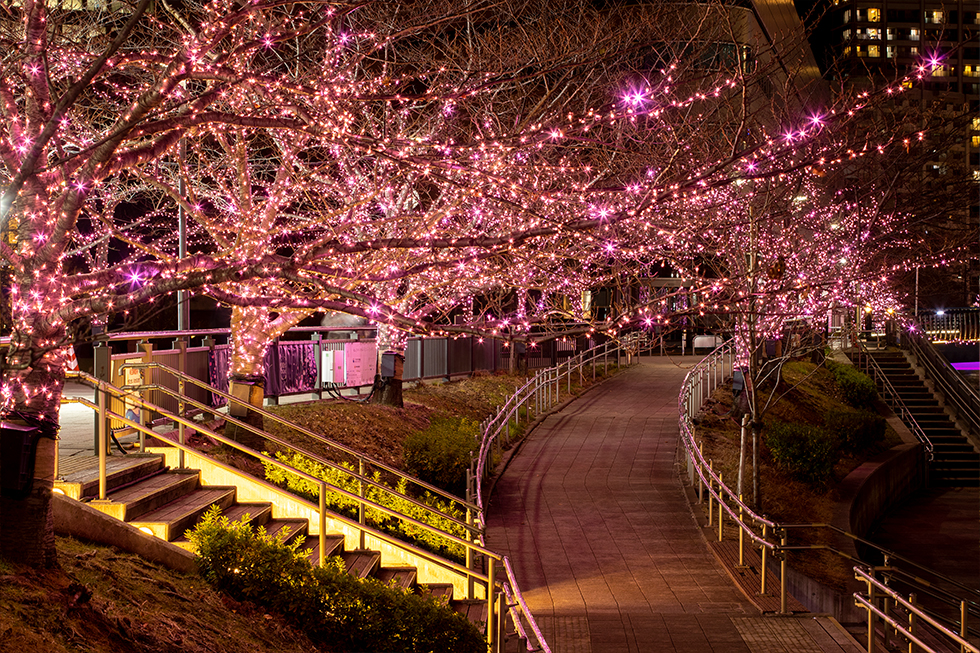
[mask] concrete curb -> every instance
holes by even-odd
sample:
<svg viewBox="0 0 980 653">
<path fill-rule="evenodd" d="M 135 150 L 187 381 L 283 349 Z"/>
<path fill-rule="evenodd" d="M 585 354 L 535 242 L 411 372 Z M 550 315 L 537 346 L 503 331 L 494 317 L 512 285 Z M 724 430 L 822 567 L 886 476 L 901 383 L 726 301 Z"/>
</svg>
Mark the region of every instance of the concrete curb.
<svg viewBox="0 0 980 653">
<path fill-rule="evenodd" d="M 189 574 L 198 574 L 198 565 L 195 554 L 180 547 L 143 532 L 132 526 L 107 515 L 79 501 L 54 493 L 51 498 L 55 532 L 91 542 L 113 546 L 182 573 Z"/>
</svg>

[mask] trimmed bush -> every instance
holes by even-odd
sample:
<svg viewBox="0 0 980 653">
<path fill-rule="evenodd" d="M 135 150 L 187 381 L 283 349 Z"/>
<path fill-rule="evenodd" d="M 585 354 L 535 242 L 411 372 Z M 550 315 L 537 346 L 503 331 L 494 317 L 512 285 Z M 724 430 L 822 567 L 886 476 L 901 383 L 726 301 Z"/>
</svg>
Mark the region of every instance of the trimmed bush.
<svg viewBox="0 0 980 653">
<path fill-rule="evenodd" d="M 853 406 L 859 408 L 873 408 L 878 395 L 874 381 L 869 377 L 853 366 L 828 362 L 828 367 L 834 376 L 835 380 L 844 400 Z"/>
<path fill-rule="evenodd" d="M 434 600 L 389 587 L 374 579 L 359 580 L 346 572 L 339 558 L 331 558 L 325 567 L 313 567 L 297 550 L 300 544 L 285 544 L 280 537 L 269 537 L 262 528 L 254 529 L 244 520 L 232 523 L 214 507 L 188 536 L 198 551 L 201 574 L 215 587 L 239 600 L 246 600 L 277 613 L 304 631 L 313 640 L 337 650 L 446 653 L 485 653 L 487 645 L 479 631 L 461 615 Z"/>
<path fill-rule="evenodd" d="M 479 425 L 475 420 L 459 417 L 435 417 L 426 430 L 417 432 L 407 437 L 403 444 L 403 461 L 408 472 L 429 483 L 459 496 L 466 492 L 466 471 L 470 463 L 470 454 L 478 447 Z"/>
<path fill-rule="evenodd" d="M 801 481 L 813 484 L 820 484 L 826 482 L 832 474 L 840 444 L 836 436 L 827 430 L 813 425 L 776 422 L 768 426 L 764 434 L 764 441 L 777 465 Z"/>
<path fill-rule="evenodd" d="M 837 437 L 840 442 L 850 451 L 859 452 L 866 450 L 883 440 L 886 429 L 886 420 L 879 415 L 865 411 L 833 411 L 826 416 L 826 428 Z"/>
<path fill-rule="evenodd" d="M 461 563 L 465 558 L 465 547 L 428 530 L 392 517 L 376 509 L 368 508 L 364 515 L 369 525 L 445 557 Z M 455 522 L 418 506 L 406 499 L 407 491 L 406 484 L 403 479 L 395 489 L 381 483 L 382 487 L 368 486 L 365 493 L 367 499 L 429 525 L 445 533 L 466 539 L 466 529 Z M 354 494 L 359 494 L 359 482 L 355 477 L 342 470 L 331 468 L 298 453 L 290 454 L 276 452 L 275 457 L 293 468 L 324 480 L 330 484 Z M 264 463 L 266 479 L 315 503 L 319 502 L 319 485 L 269 463 Z M 356 520 L 358 512 L 358 501 L 335 492 L 328 491 L 326 501 L 328 509 Z M 442 514 L 459 521 L 465 521 L 465 513 L 453 502 L 446 502 L 426 491 L 418 500 Z M 353 465 L 344 462 L 341 466 L 351 472 L 355 471 Z M 380 474 L 374 473 L 373 479 L 380 484 Z"/>
</svg>

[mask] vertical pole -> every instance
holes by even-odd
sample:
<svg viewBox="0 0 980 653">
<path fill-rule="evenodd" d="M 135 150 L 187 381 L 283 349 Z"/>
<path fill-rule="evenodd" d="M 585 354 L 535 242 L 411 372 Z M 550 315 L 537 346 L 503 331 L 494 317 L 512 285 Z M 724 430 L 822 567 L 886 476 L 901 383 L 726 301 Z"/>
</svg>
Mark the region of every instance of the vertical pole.
<svg viewBox="0 0 980 653">
<path fill-rule="evenodd" d="M 466 516 L 468 528 L 467 531 L 467 538 L 468 542 L 472 542 L 475 538 L 473 527 L 474 522 L 472 509 L 468 507 Z M 468 570 L 473 570 L 475 561 L 473 549 L 471 545 L 467 545 L 466 550 L 466 556 L 465 565 Z M 467 574 L 467 599 L 472 601 L 475 591 L 475 579 L 472 574 Z"/>
<path fill-rule="evenodd" d="M 961 601 L 960 606 L 960 637 L 966 641 L 968 634 L 968 616 L 967 601 Z M 966 646 L 961 643 L 960 650 L 961 653 L 966 653 Z"/>
<path fill-rule="evenodd" d="M 101 426 L 99 434 L 97 434 L 98 442 L 97 452 L 99 457 L 99 501 L 106 501 L 107 490 L 106 469 L 107 446 L 109 435 L 108 429 L 109 425 L 108 419 L 106 415 L 106 406 L 108 399 L 107 394 L 99 383 L 98 400 L 98 421 Z"/>
<path fill-rule="evenodd" d="M 875 618 L 874 613 L 869 606 L 867 610 L 868 615 L 867 634 L 867 649 L 868 653 L 874 653 L 875 647 Z M 868 601 L 871 606 L 875 606 L 876 597 L 874 584 L 870 581 L 867 581 L 868 585 Z"/>
<path fill-rule="evenodd" d="M 788 555 L 785 549 L 788 541 L 788 531 L 783 528 L 781 539 L 780 574 L 780 614 L 788 614 L 787 587 L 787 559 Z"/>
<path fill-rule="evenodd" d="M 718 540 L 719 542 L 723 541 L 723 521 L 724 515 L 723 510 L 724 504 L 723 499 L 724 493 L 723 474 L 719 473 L 719 490 L 718 513 Z"/>
<path fill-rule="evenodd" d="M 714 509 L 713 496 L 710 490 L 713 486 L 713 482 L 710 473 L 713 469 L 713 464 L 711 460 L 709 460 L 709 474 L 707 479 L 708 485 L 708 500 L 709 504 L 708 511 L 708 519 L 709 517 L 708 525 L 709 527 L 713 525 L 713 511 Z"/>
<path fill-rule="evenodd" d="M 494 579 L 495 573 L 495 559 L 491 556 L 486 556 L 487 564 L 487 575 L 488 579 L 487 586 L 487 625 L 486 630 L 488 647 L 490 651 L 496 651 L 495 608 L 494 601 L 495 583 Z"/>
<path fill-rule="evenodd" d="M 700 480 L 700 476 L 699 474 L 698 493 L 698 500 L 699 504 L 703 503 L 704 493 L 704 483 Z M 700 457 L 703 461 L 703 441 L 698 444 Z"/>
<path fill-rule="evenodd" d="M 320 481 L 319 508 L 320 512 L 319 516 L 318 553 L 318 563 L 320 567 L 325 566 L 326 556 L 326 499 L 327 487 L 325 481 Z"/>
<path fill-rule="evenodd" d="M 744 566 L 744 531 L 745 527 L 744 520 L 744 509 L 742 504 L 743 498 L 740 494 L 738 498 L 740 503 L 739 508 L 739 566 Z"/>
<path fill-rule="evenodd" d="M 768 548 L 764 543 L 761 547 L 761 576 L 760 595 L 765 595 L 767 590 L 766 584 L 767 578 L 767 562 Z M 767 541 L 767 531 L 768 525 L 763 523 L 762 532 L 762 537 L 764 541 Z"/>
<path fill-rule="evenodd" d="M 359 457 L 358 461 L 359 485 L 359 494 L 360 498 L 358 512 L 358 519 L 360 526 L 360 550 L 366 549 L 366 536 L 364 528 L 365 524 L 365 508 L 364 499 L 366 495 L 366 489 L 363 479 L 365 472 L 364 463 L 364 459 Z"/>
</svg>

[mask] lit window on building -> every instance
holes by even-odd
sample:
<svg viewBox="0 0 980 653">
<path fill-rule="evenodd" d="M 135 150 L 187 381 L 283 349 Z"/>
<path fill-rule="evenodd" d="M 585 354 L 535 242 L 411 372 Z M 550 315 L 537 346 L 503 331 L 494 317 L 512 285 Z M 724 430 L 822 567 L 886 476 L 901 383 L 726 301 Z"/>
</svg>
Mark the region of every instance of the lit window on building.
<svg viewBox="0 0 980 653">
<path fill-rule="evenodd" d="M 909 32 L 909 40 L 919 40 L 921 34 L 919 29 L 910 29 Z"/>
<path fill-rule="evenodd" d="M 919 54 L 919 49 L 917 46 L 913 46 L 909 48 L 909 53 L 912 57 Z"/>
<path fill-rule="evenodd" d="M 868 8 L 867 12 L 868 18 L 867 17 L 868 22 L 880 22 L 881 18 L 881 10 L 878 8 Z"/>
<path fill-rule="evenodd" d="M 870 45 L 868 48 L 868 57 L 880 57 L 880 47 L 877 45 Z"/>
<path fill-rule="evenodd" d="M 843 41 L 847 42 L 851 40 L 852 33 L 850 29 L 848 29 L 843 31 Z"/>
<path fill-rule="evenodd" d="M 973 131 L 980 131 L 980 117 L 976 117 L 972 119 L 972 124 L 971 126 Z"/>
<path fill-rule="evenodd" d="M 973 148 L 980 148 L 980 135 L 975 135 L 971 137 L 971 144 Z"/>
<path fill-rule="evenodd" d="M 844 48 L 843 52 L 844 56 L 848 56 L 852 54 L 852 46 L 848 46 Z"/>
<path fill-rule="evenodd" d="M 892 46 L 886 46 L 886 57 L 889 58 L 895 58 L 896 56 L 896 48 Z"/>
<path fill-rule="evenodd" d="M 895 32 L 896 31 L 891 28 L 887 28 L 886 31 L 886 39 L 889 40 L 894 40 L 895 38 Z"/>
<path fill-rule="evenodd" d="M 848 23 L 846 22 L 850 22 L 851 16 L 851 11 L 852 10 L 848 9 L 844 11 L 843 16 L 843 22 Z"/>
<path fill-rule="evenodd" d="M 925 22 L 933 24 L 939 24 L 944 22 L 944 11 L 925 11 Z"/>
<path fill-rule="evenodd" d="M 881 40 L 881 29 L 877 28 L 869 28 L 865 31 L 867 31 L 867 35 L 869 39 L 877 40 Z"/>
<path fill-rule="evenodd" d="M 980 77 L 980 65 L 965 65 L 963 71 L 964 76 Z"/>
</svg>

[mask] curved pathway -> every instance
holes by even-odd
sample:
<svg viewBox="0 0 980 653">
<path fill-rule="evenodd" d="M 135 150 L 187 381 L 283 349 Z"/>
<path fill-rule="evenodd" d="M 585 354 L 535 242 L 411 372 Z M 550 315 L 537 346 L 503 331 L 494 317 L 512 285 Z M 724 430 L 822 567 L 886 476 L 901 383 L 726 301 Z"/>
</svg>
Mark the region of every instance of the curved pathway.
<svg viewBox="0 0 980 653">
<path fill-rule="evenodd" d="M 813 619 L 765 618 L 748 602 L 707 547 L 688 502 L 679 477 L 677 395 L 684 376 L 697 357 L 671 359 L 647 358 L 550 416 L 531 433 L 497 482 L 489 509 L 487 535 L 489 547 L 510 556 L 520 586 L 554 653 L 604 653 L 670 651 L 731 653 L 792 650 L 796 653 L 853 650 L 832 627 Z"/>
</svg>

